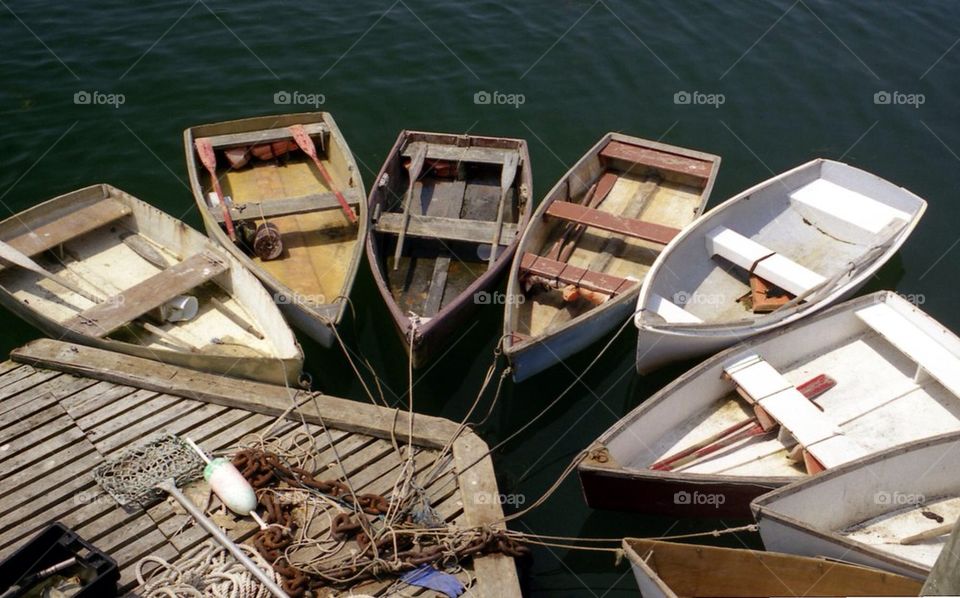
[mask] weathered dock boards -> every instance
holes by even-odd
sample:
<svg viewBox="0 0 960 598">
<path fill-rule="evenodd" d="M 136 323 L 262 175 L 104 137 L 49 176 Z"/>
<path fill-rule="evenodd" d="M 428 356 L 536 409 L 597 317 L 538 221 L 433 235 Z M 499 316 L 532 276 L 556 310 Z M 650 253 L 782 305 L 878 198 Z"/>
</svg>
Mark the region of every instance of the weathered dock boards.
<svg viewBox="0 0 960 598">
<path fill-rule="evenodd" d="M 93 482 L 92 469 L 100 462 L 153 433 L 163 431 L 190 436 L 210 452 L 234 448 L 243 436 L 255 433 L 288 436 L 304 429 L 298 414 L 288 413 L 295 399 L 321 451 L 321 463 L 334 463 L 333 443 L 354 487 L 363 492 L 389 492 L 401 464 L 391 441 L 392 429 L 401 443 L 408 437 L 407 414 L 316 393 L 294 393 L 286 388 L 210 375 L 97 349 L 51 340 L 39 340 L 13 352 L 11 361 L 0 363 L 0 518 L 0 558 L 7 556 L 49 522 L 59 519 L 119 561 L 123 590 L 135 587 L 134 564 L 146 554 L 155 554 L 171 561 L 209 537 L 182 512 L 165 501 L 140 514 L 127 514 Z M 463 525 L 485 525 L 503 517 L 498 501 L 477 498 L 497 496 L 498 490 L 489 456 L 462 473 L 458 473 L 486 453 L 486 443 L 468 431 L 453 444 L 451 458 L 426 490 L 434 506 L 448 521 Z M 514 559 L 496 554 L 468 561 L 460 579 L 470 586 L 470 596 L 521 596 Z M 413 423 L 413 441 L 417 449 L 417 469 L 427 469 L 458 427 L 451 421 L 416 414 Z M 380 596 L 390 587 L 390 580 L 356 586 L 354 592 Z M 248 540 L 256 529 L 247 520 L 228 531 L 238 541 Z M 409 589 L 403 595 L 438 596 L 434 592 Z"/>
</svg>

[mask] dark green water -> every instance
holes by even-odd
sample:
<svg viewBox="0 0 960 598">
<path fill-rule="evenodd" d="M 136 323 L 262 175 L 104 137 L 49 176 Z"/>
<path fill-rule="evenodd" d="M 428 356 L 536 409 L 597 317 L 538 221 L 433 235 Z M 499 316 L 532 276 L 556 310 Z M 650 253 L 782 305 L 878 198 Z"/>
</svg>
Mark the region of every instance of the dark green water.
<svg viewBox="0 0 960 598">
<path fill-rule="evenodd" d="M 322 94 L 361 164 L 368 187 L 401 128 L 526 137 L 531 145 L 535 197 L 539 198 L 603 132 L 615 130 L 720 154 L 724 158 L 711 206 L 747 186 L 816 156 L 840 159 L 905 186 L 930 201 L 928 214 L 902 252 L 866 290 L 892 288 L 924 299 L 924 308 L 953 330 L 960 330 L 956 285 L 960 174 L 960 130 L 956 118 L 960 96 L 960 6 L 949 1 L 828 3 L 807 2 L 451 2 L 198 2 L 103 3 L 11 2 L 0 6 L 0 211 L 7 214 L 88 183 L 110 182 L 200 227 L 184 174 L 181 133 L 187 125 L 312 107 L 274 104 L 276 92 Z M 503 492 L 535 500 L 585 444 L 682 370 L 681 366 L 641 380 L 633 372 L 634 329 L 630 327 L 576 387 L 531 430 L 494 456 Z M 417 374 L 416 409 L 458 420 L 474 398 L 500 332 L 500 308 L 486 305 L 460 341 L 433 368 Z M 709 529 L 743 522 L 693 522 L 592 511 L 585 507 L 573 477 L 544 506 L 512 525 L 515 529 L 568 536 L 656 535 Z M 625 564 L 616 569 L 610 555 L 539 549 L 524 578 L 530 595 L 599 596 L 631 593 L 636 588 Z M 358 312 L 354 328 L 345 326 L 348 344 L 371 360 L 391 401 L 406 391 L 406 359 L 365 267 L 351 296 Z M 583 354 L 517 387 L 507 382 L 500 404 L 479 432 L 491 445 L 533 417 L 586 367 L 593 355 Z M 365 400 L 340 354 L 303 342 L 318 387 L 330 393 Z M 5 314 L 0 354 L 38 336 L 36 331 Z M 123 105 L 85 104 L 74 104 L 74 94 L 82 92 L 124 95 Z M 521 106 L 474 103 L 479 91 L 524 95 Z M 724 94 L 721 106 L 674 103 L 675 93 Z M 890 104 L 875 103 L 876 92 L 892 93 Z M 754 547 L 756 538 L 739 538 Z"/>
</svg>

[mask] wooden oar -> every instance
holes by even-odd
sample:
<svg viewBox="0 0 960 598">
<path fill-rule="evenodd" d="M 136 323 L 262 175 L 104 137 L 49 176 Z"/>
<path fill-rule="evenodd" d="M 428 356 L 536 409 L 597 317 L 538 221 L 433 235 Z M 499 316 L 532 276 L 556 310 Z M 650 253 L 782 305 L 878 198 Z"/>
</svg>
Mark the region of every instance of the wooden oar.
<svg viewBox="0 0 960 598">
<path fill-rule="evenodd" d="M 509 152 L 505 157 L 501 173 L 500 194 L 494 239 L 493 240 L 491 252 L 489 259 L 489 267 L 492 267 L 497 257 L 501 234 L 501 229 L 503 222 L 506 197 L 515 179 L 519 160 L 518 152 Z"/>
<path fill-rule="evenodd" d="M 945 523 L 934 528 L 901 539 L 899 543 L 902 545 L 908 545 L 936 538 L 950 532 L 956 524 L 956 522 L 952 522 L 950 523 Z"/>
<path fill-rule="evenodd" d="M 68 279 L 50 272 L 29 257 L 3 241 L 0 241 L 0 259 L 35 273 L 59 285 L 96 304 L 102 303 L 105 299 L 95 294 L 88 292 Z M 172 344 L 195 352 L 196 348 L 177 338 L 150 323 L 142 322 L 136 322 L 152 333 L 163 338 Z"/>
<path fill-rule="evenodd" d="M 650 466 L 651 470 L 669 471 L 702 456 L 709 454 L 735 442 L 725 440 L 728 436 L 750 424 L 759 425 L 758 418 L 754 416 L 733 425 L 671 456 L 654 463 Z M 811 402 L 835 386 L 837 381 L 826 375 L 821 374 L 805 382 L 797 387 L 798 391 Z M 815 403 L 813 404 L 819 408 L 821 407 Z"/>
<path fill-rule="evenodd" d="M 68 279 L 48 271 L 39 264 L 29 257 L 3 241 L 0 241 L 0 258 L 12 264 L 33 272 L 56 283 L 61 286 L 94 303 L 98 303 L 102 302 L 102 298 L 90 293 Z"/>
<path fill-rule="evenodd" d="M 609 194 L 618 179 L 617 175 L 608 171 L 604 173 L 600 179 L 596 184 L 596 190 L 587 205 L 587 208 L 596 209 Z M 558 259 L 562 262 L 567 262 L 575 249 L 577 244 L 588 227 L 584 224 L 578 223 L 573 228 L 570 236 L 566 244 L 561 251 Z"/>
<path fill-rule="evenodd" d="M 351 223 L 357 223 L 357 217 L 353 210 L 342 194 L 335 186 L 332 178 L 319 159 L 315 145 L 310 136 L 302 125 L 297 124 L 289 127 L 288 128 L 299 148 L 311 158 L 340 204 L 344 212 Z"/>
<path fill-rule="evenodd" d="M 235 243 L 237 239 L 234 226 L 216 171 L 216 156 L 212 145 L 208 138 L 199 138 L 195 140 L 195 146 L 201 161 L 209 174 L 215 191 L 222 208 L 224 221 L 229 238 Z"/>
<path fill-rule="evenodd" d="M 427 154 L 427 143 L 421 143 L 412 157 L 408 172 L 409 178 L 408 189 L 405 198 L 401 229 L 399 233 L 395 250 L 393 270 L 397 270 L 400 258 L 402 254 L 406 231 L 409 225 L 410 210 L 415 182 L 419 177 L 421 171 Z"/>
</svg>

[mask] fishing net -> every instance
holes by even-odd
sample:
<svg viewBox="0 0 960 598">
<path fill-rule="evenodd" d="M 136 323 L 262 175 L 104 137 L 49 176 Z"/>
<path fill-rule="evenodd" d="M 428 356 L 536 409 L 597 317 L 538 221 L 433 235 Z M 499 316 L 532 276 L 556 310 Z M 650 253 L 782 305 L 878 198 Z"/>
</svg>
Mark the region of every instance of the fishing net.
<svg viewBox="0 0 960 598">
<path fill-rule="evenodd" d="M 164 498 L 165 493 L 155 486 L 171 478 L 178 487 L 201 476 L 205 463 L 189 445 L 172 434 L 163 434 L 150 438 L 140 445 L 129 448 L 118 456 L 107 461 L 95 468 L 93 473 L 95 481 L 126 510 L 132 513 Z"/>
</svg>

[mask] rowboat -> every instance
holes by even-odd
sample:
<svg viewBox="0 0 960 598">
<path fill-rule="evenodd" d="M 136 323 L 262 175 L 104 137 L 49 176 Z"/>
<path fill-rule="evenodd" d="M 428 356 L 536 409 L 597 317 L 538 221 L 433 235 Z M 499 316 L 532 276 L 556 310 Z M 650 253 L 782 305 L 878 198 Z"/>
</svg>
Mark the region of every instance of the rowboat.
<svg viewBox="0 0 960 598">
<path fill-rule="evenodd" d="M 950 533 L 960 516 L 960 479 L 957 475 L 956 459 L 960 452 L 960 433 L 952 432 L 890 449 L 846 464 L 759 498 L 751 504 L 764 544 L 769 549 L 804 555 L 822 555 L 851 561 L 921 579 L 926 578 L 941 552 Z"/>
<path fill-rule="evenodd" d="M 526 141 L 517 139 L 402 131 L 381 169 L 369 197 L 369 211 L 372 216 L 372 231 L 367 241 L 367 253 L 375 281 L 416 368 L 421 366 L 451 343 L 467 317 L 478 304 L 496 303 L 493 290 L 516 250 L 518 239 L 530 217 L 532 178 Z"/>
<path fill-rule="evenodd" d="M 627 538 L 621 544 L 629 561 L 643 598 L 669 598 L 701 596 L 722 597 L 825 596 L 920 596 L 921 582 L 875 569 L 818 558 L 811 558 L 779 553 Z"/>
<path fill-rule="evenodd" d="M 721 159 L 717 156 L 616 133 L 608 133 L 567 172 L 540 204 L 522 237 L 510 273 L 505 309 L 503 351 L 511 363 L 514 381 L 521 381 L 582 350 L 631 317 L 642 281 L 656 258 L 671 239 L 701 214 L 712 190 Z"/>
<path fill-rule="evenodd" d="M 337 326 L 343 318 L 361 259 L 367 225 L 364 185 L 350 149 L 329 112 L 314 112 L 257 117 L 192 127 L 183 133 L 190 184 L 207 233 L 261 280 L 289 321 L 324 347 L 333 345 Z"/>
<path fill-rule="evenodd" d="M 818 158 L 746 190 L 713 209 L 675 238 L 652 266 L 638 299 L 635 321 L 638 331 L 637 368 L 641 375 L 669 362 L 710 354 L 753 335 L 775 330 L 855 294 L 897 251 L 913 231 L 927 206 L 925 201 L 910 192 L 872 174 L 838 162 Z"/>
<path fill-rule="evenodd" d="M 900 445 L 960 429 L 960 339 L 902 297 L 891 292 L 878 292 L 834 307 L 790 327 L 753 338 L 694 367 L 621 419 L 589 447 L 589 453 L 578 467 L 587 503 L 596 508 L 631 509 L 685 515 L 750 517 L 749 501 L 764 493 L 817 472 Z"/>
<path fill-rule="evenodd" d="M 304 358 L 294 336 L 264 288 L 248 270 L 203 235 L 160 210 L 112 186 L 101 183 L 56 197 L 0 222 L 0 304 L 51 337 L 202 371 L 281 384 L 297 382 Z"/>
</svg>

